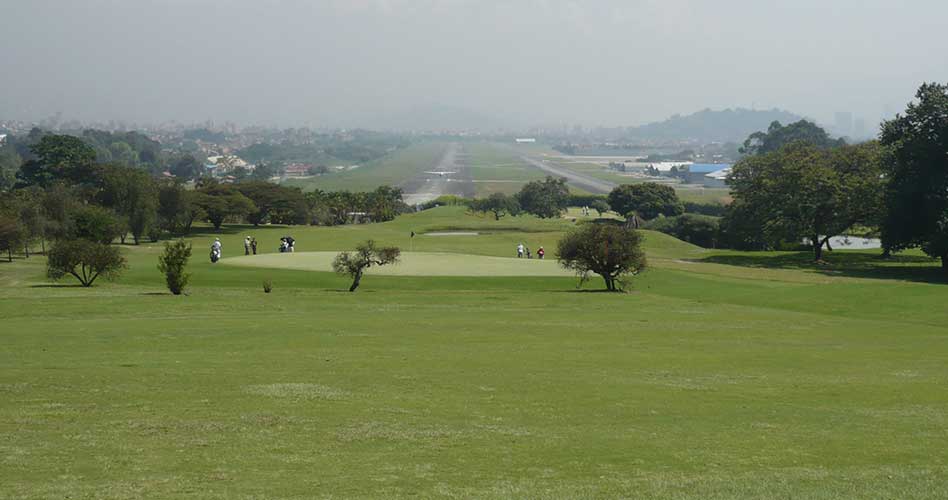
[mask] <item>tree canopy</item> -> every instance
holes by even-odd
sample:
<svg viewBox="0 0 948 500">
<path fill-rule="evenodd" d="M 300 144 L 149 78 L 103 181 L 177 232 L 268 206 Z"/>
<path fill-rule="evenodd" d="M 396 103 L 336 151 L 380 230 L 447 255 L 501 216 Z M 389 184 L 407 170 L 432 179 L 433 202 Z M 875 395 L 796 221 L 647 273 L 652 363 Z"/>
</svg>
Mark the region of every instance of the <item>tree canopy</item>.
<svg viewBox="0 0 948 500">
<path fill-rule="evenodd" d="M 79 138 L 68 135 L 45 135 L 36 143 L 29 147 L 34 158 L 24 162 L 17 175 L 19 185 L 37 185 L 46 187 L 57 181 L 66 181 L 78 184 L 88 182 L 91 178 L 93 167 L 96 161 L 96 151 Z"/>
<path fill-rule="evenodd" d="M 778 121 L 772 122 L 766 132 L 760 131 L 753 133 L 744 141 L 743 145 L 739 150 L 741 154 L 749 155 L 764 154 L 776 151 L 794 142 L 805 142 L 815 147 L 826 149 L 845 145 L 845 139 L 832 139 L 825 130 L 812 122 L 805 120 L 801 120 L 785 126 Z"/>
<path fill-rule="evenodd" d="M 773 152 L 745 157 L 733 167 L 729 179 L 735 207 L 743 212 L 738 216 L 744 226 L 774 245 L 782 241 L 797 242 L 807 239 L 812 243 L 815 261 L 822 259 L 822 249 L 830 237 L 842 234 L 856 224 L 872 221 L 877 216 L 882 188 L 882 149 L 874 142 L 853 146 L 843 146 L 828 150 L 798 140 Z"/>
<path fill-rule="evenodd" d="M 634 214 L 646 219 L 652 219 L 660 215 L 669 216 L 676 216 L 684 213 L 684 208 L 673 187 L 663 184 L 646 182 L 637 184 L 627 184 L 616 187 L 608 196 L 608 204 L 611 209 L 627 218 Z"/>
<path fill-rule="evenodd" d="M 117 247 L 84 239 L 73 240 L 62 240 L 55 243 L 48 253 L 47 260 L 47 275 L 50 279 L 58 280 L 67 275 L 75 277 L 83 287 L 91 287 L 99 276 L 103 276 L 107 279 L 115 279 L 126 266 L 126 260 L 121 255 Z"/>
<path fill-rule="evenodd" d="M 882 229 L 883 244 L 889 249 L 896 250 L 919 246 L 930 256 L 941 259 L 943 269 L 948 273 L 948 86 L 932 83 L 922 85 L 917 92 L 915 101 L 909 104 L 904 114 L 882 124 L 881 142 L 890 148 L 891 156 L 886 168 L 888 183 L 885 195 L 886 215 L 883 220 Z"/>
<path fill-rule="evenodd" d="M 570 231 L 558 242 L 557 257 L 562 267 L 575 271 L 580 277 L 581 281 L 587 281 L 589 273 L 599 274 L 603 279 L 607 290 L 612 291 L 620 290 L 621 282 L 624 276 L 644 270 L 646 263 L 646 257 L 641 247 L 642 237 L 638 231 L 613 223 L 586 223 Z"/>
<path fill-rule="evenodd" d="M 517 196 L 517 200 L 522 210 L 542 218 L 552 218 L 559 217 L 567 208 L 569 200 L 569 192 L 565 178 L 556 178 L 548 176 L 543 180 L 532 181 L 523 186 Z"/>
<path fill-rule="evenodd" d="M 498 220 L 507 215 L 517 216 L 521 210 L 520 205 L 516 198 L 502 193 L 494 193 L 485 198 L 473 200 L 470 205 L 470 209 L 474 212 L 485 213 L 490 213 Z"/>
</svg>

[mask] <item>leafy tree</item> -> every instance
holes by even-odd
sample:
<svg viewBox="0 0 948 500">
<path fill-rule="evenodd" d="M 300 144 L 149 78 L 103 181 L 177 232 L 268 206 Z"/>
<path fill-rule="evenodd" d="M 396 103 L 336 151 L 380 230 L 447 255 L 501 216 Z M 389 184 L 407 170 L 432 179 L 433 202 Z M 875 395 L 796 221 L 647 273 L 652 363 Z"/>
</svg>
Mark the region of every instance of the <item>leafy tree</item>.
<svg viewBox="0 0 948 500">
<path fill-rule="evenodd" d="M 45 135 L 38 142 L 29 148 L 34 157 L 23 164 L 17 176 L 20 185 L 37 185 L 46 187 L 59 180 L 67 181 L 73 183 L 84 183 L 91 180 L 96 156 L 95 150 L 76 137 L 67 135 Z"/>
<path fill-rule="evenodd" d="M 129 230 L 132 234 L 135 244 L 139 244 L 141 237 L 146 234 L 157 219 L 158 197 L 157 188 L 154 181 L 145 171 L 129 167 L 113 165 L 99 167 L 100 190 L 97 197 L 100 204 L 113 210 L 127 221 Z M 122 233 L 121 237 L 123 244 L 125 237 Z"/>
<path fill-rule="evenodd" d="M 364 203 L 362 211 L 366 212 L 373 221 L 378 222 L 389 221 L 395 219 L 404 204 L 402 200 L 402 189 L 388 186 L 380 186 L 375 190 L 366 194 L 362 200 Z"/>
<path fill-rule="evenodd" d="M 589 207 L 597 211 L 597 213 L 600 217 L 605 214 L 611 210 L 610 204 L 605 200 L 597 199 L 592 201 Z"/>
<path fill-rule="evenodd" d="M 182 240 L 178 240 L 174 242 L 166 242 L 164 250 L 159 259 L 158 269 L 165 274 L 166 282 L 168 289 L 175 295 L 179 295 L 183 292 L 189 281 L 191 275 L 185 272 L 185 268 L 192 253 L 192 245 Z"/>
<path fill-rule="evenodd" d="M 169 168 L 170 173 L 179 179 L 190 180 L 199 178 L 204 172 L 204 165 L 192 155 L 183 155 L 173 161 Z"/>
<path fill-rule="evenodd" d="M 335 272 L 349 276 L 354 280 L 349 289 L 351 293 L 359 287 L 364 271 L 373 266 L 382 266 L 397 263 L 400 255 L 400 249 L 396 247 L 376 247 L 374 240 L 369 240 L 357 246 L 355 253 L 343 252 L 335 257 L 332 265 Z"/>
<path fill-rule="evenodd" d="M 16 150 L 15 146 L 9 138 L 8 141 L 0 144 L 0 193 L 13 188 L 16 182 L 16 174 L 20 167 L 22 159 Z"/>
<path fill-rule="evenodd" d="M 107 245 L 127 229 L 125 225 L 113 212 L 105 208 L 93 205 L 86 205 L 76 209 L 70 216 L 72 223 L 72 233 L 70 237 L 82 239 Z"/>
<path fill-rule="evenodd" d="M 934 258 L 940 258 L 943 270 L 948 274 L 948 85 L 926 83 L 916 92 L 916 100 L 909 104 L 904 114 L 883 123 L 880 141 L 891 149 L 891 158 L 887 163 L 885 171 L 888 183 L 884 198 L 887 212 L 882 225 L 882 241 L 887 250 L 898 250 L 917 246 Z"/>
<path fill-rule="evenodd" d="M 747 204 L 740 200 L 736 200 L 727 206 L 726 210 L 719 222 L 719 231 L 718 244 L 722 247 L 748 251 L 765 250 L 773 248 L 761 232 L 760 223 L 753 212 L 749 209 Z"/>
<path fill-rule="evenodd" d="M 589 273 L 599 274 L 604 280 L 606 289 L 610 291 L 620 291 L 623 277 L 643 270 L 647 264 L 644 252 L 641 248 L 642 236 L 638 231 L 615 224 L 597 223 L 586 223 L 570 231 L 558 242 L 557 257 L 563 267 L 578 272 L 582 283 L 589 279 Z"/>
<path fill-rule="evenodd" d="M 764 154 L 776 151 L 794 142 L 805 142 L 815 147 L 825 149 L 839 147 L 846 144 L 844 139 L 832 139 L 821 127 L 807 120 L 802 120 L 785 126 L 778 121 L 773 121 L 766 132 L 759 131 L 752 134 L 747 138 L 739 150 L 741 154 L 749 155 Z"/>
<path fill-rule="evenodd" d="M 684 208 L 673 187 L 663 184 L 647 182 L 636 184 L 627 184 L 616 187 L 608 196 L 608 205 L 619 214 L 629 218 L 633 215 L 637 215 L 645 219 L 652 219 L 660 215 L 669 216 L 676 216 L 684 213 Z"/>
<path fill-rule="evenodd" d="M 127 143 L 123 141 L 116 141 L 109 146 L 109 150 L 111 159 L 110 161 L 116 164 L 128 167 L 135 167 L 139 165 L 139 160 L 138 153 Z"/>
<path fill-rule="evenodd" d="M 815 261 L 821 260 L 823 248 L 831 237 L 842 234 L 854 225 L 873 220 L 879 209 L 880 196 L 883 188 L 881 161 L 882 151 L 878 143 L 871 142 L 855 146 L 842 146 L 829 151 L 799 140 L 774 152 L 747 157 L 738 162 L 733 168 L 728 180 L 734 198 L 744 212 L 743 217 L 752 231 L 760 234 L 773 245 L 782 241 L 800 241 L 804 238 L 811 240 Z"/>
<path fill-rule="evenodd" d="M 220 229 L 224 221 L 229 218 L 242 218 L 254 213 L 257 209 L 254 203 L 235 188 L 230 185 L 219 185 L 200 190 L 194 199 L 194 203 L 201 207 L 206 216 L 216 229 Z"/>
<path fill-rule="evenodd" d="M 187 190 L 180 181 L 164 181 L 158 185 L 158 201 L 157 214 L 159 226 L 173 234 L 189 233 L 194 221 L 206 220 L 207 215 L 199 202 L 204 196 L 201 192 Z"/>
<path fill-rule="evenodd" d="M 645 225 L 646 229 L 659 231 L 673 236 L 681 240 L 706 248 L 716 248 L 718 239 L 719 227 L 718 219 L 714 217 L 687 213 L 674 217 L 657 218 Z"/>
<path fill-rule="evenodd" d="M 84 202 L 79 189 L 74 186 L 68 186 L 62 183 L 57 183 L 43 190 L 37 186 L 33 189 L 38 190 L 43 215 L 46 221 L 45 236 L 51 239 L 67 239 L 75 236 L 75 225 L 73 216 L 77 210 L 81 208 Z"/>
<path fill-rule="evenodd" d="M 255 180 L 266 181 L 281 174 L 280 169 L 276 164 L 271 162 L 272 163 L 259 163 L 250 175 L 249 177 Z"/>
<path fill-rule="evenodd" d="M 6 252 L 8 255 L 8 261 L 13 262 L 13 251 L 21 248 L 25 243 L 27 234 L 25 229 L 15 217 L 5 214 L 0 214 L 0 252 Z"/>
<path fill-rule="evenodd" d="M 45 240 L 50 226 L 43 209 L 43 199 L 45 195 L 42 189 L 34 186 L 15 190 L 0 198 L 0 210 L 18 221 L 18 225 L 22 231 L 24 255 L 28 258 L 29 254 L 30 243 L 40 239 L 45 253 Z"/>
<path fill-rule="evenodd" d="M 558 217 L 564 212 L 568 205 L 569 193 L 565 178 L 554 178 L 548 175 L 543 181 L 532 181 L 526 184 L 516 196 L 522 210 L 542 218 L 553 218 Z"/>
<path fill-rule="evenodd" d="M 516 198 L 502 193 L 494 193 L 486 198 L 474 200 L 470 205 L 470 209 L 475 212 L 485 213 L 491 213 L 498 220 L 507 215 L 517 216 L 520 212 L 520 205 Z"/>
<path fill-rule="evenodd" d="M 83 287 L 91 287 L 99 276 L 103 276 L 109 280 L 117 278 L 126 266 L 126 262 L 117 247 L 83 239 L 62 240 L 55 243 L 48 253 L 47 262 L 47 276 L 52 280 L 57 281 L 67 275 L 75 277 Z"/>
<path fill-rule="evenodd" d="M 259 181 L 251 181 L 237 185 L 237 190 L 252 201 L 257 209 L 248 216 L 249 221 L 255 226 L 268 221 L 277 224 L 298 224 L 305 223 L 308 218 L 308 206 L 302 191 L 298 188 L 292 188 Z"/>
</svg>

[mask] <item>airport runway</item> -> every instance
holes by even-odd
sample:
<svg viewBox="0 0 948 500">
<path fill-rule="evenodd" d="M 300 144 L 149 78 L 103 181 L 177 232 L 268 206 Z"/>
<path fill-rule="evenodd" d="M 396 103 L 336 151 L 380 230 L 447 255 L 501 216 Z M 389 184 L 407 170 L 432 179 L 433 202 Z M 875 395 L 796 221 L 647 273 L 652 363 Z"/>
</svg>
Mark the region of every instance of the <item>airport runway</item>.
<svg viewBox="0 0 948 500">
<path fill-rule="evenodd" d="M 403 190 L 403 199 L 405 203 L 412 206 L 433 200 L 442 195 L 455 195 L 469 198 L 474 196 L 474 185 L 467 167 L 466 155 L 458 143 L 452 143 L 447 146 L 444 154 L 437 164 L 427 170 L 434 171 L 456 172 L 442 177 L 435 174 L 420 174 L 406 181 L 400 186 Z"/>
<path fill-rule="evenodd" d="M 524 156 L 522 159 L 539 169 L 547 173 L 556 177 L 563 177 L 567 179 L 567 183 L 576 187 L 595 194 L 609 194 L 618 184 L 595 178 L 551 163 L 543 160 L 539 160 Z"/>
</svg>

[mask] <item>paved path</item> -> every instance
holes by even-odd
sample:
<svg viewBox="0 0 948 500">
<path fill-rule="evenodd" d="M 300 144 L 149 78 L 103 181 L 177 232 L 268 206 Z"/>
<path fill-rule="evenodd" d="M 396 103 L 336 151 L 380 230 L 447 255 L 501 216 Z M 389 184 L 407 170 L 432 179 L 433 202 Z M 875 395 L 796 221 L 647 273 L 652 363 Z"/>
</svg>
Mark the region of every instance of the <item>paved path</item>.
<svg viewBox="0 0 948 500">
<path fill-rule="evenodd" d="M 539 160 L 524 156 L 522 159 L 537 168 L 554 176 L 566 178 L 568 183 L 576 187 L 590 192 L 596 194 L 607 194 L 618 185 L 611 182 L 595 178 L 543 160 Z"/>
</svg>

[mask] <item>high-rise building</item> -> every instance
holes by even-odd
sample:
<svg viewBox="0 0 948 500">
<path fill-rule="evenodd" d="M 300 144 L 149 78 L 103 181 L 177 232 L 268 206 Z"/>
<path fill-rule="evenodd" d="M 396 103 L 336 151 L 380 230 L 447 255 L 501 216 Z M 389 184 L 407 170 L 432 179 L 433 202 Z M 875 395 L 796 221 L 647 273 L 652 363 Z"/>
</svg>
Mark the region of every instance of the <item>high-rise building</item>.
<svg viewBox="0 0 948 500">
<path fill-rule="evenodd" d="M 837 134 L 841 136 L 851 136 L 853 132 L 853 116 L 851 112 L 836 112 L 835 114 L 834 127 Z"/>
<path fill-rule="evenodd" d="M 856 118 L 853 123 L 853 138 L 858 139 L 863 139 L 868 137 L 866 126 L 866 120 L 863 118 Z"/>
</svg>

